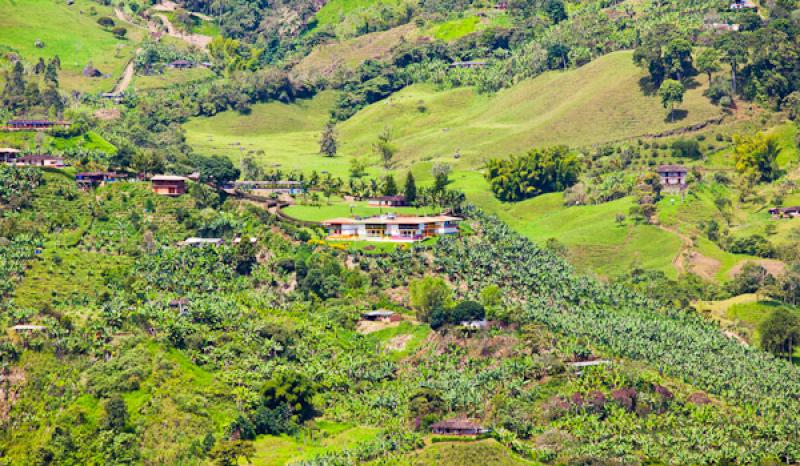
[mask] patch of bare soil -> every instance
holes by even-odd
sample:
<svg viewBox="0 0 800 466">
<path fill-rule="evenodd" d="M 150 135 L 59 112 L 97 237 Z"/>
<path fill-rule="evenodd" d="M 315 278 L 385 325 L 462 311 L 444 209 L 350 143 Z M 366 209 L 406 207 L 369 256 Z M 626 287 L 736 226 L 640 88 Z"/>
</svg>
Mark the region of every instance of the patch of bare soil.
<svg viewBox="0 0 800 466">
<path fill-rule="evenodd" d="M 120 110 L 115 108 L 106 108 L 104 109 L 99 109 L 94 112 L 94 116 L 100 120 L 106 121 L 115 120 L 120 118 L 121 114 Z"/>
<path fill-rule="evenodd" d="M 386 289 L 385 292 L 388 298 L 394 303 L 400 305 L 405 305 L 409 295 L 408 287 L 395 287 L 397 288 Z"/>
<path fill-rule="evenodd" d="M 399 335 L 388 340 L 385 345 L 385 349 L 392 351 L 400 351 L 404 350 L 409 341 L 411 340 L 412 336 L 411 334 L 407 334 L 403 335 Z"/>
<path fill-rule="evenodd" d="M 688 254 L 689 269 L 702 278 L 710 281 L 715 279 L 717 273 L 721 267 L 721 263 L 717 260 L 703 255 L 695 251 L 690 251 Z"/>
<path fill-rule="evenodd" d="M 398 326 L 402 321 L 374 321 L 362 320 L 357 323 L 356 328 L 357 332 L 363 334 L 367 334 L 379 331 L 384 329 Z"/>
<path fill-rule="evenodd" d="M 761 265 L 769 273 L 774 276 L 777 276 L 781 274 L 785 271 L 786 267 L 785 263 L 774 259 L 760 259 L 756 260 L 752 260 L 739 262 L 730 270 L 729 274 L 732 278 L 740 273 L 747 262 L 752 262 Z"/>
</svg>

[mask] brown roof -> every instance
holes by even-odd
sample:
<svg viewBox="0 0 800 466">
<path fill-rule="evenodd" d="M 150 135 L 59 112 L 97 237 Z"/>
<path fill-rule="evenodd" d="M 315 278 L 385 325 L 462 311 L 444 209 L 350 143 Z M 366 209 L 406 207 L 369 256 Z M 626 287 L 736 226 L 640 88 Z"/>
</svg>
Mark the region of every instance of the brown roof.
<svg viewBox="0 0 800 466">
<path fill-rule="evenodd" d="M 323 221 L 322 225 L 331 225 L 336 224 L 340 225 L 365 224 L 408 224 L 431 223 L 451 221 L 461 221 L 463 218 L 441 215 L 439 216 L 389 216 L 371 217 L 359 219 L 349 218 L 336 218 Z"/>
<path fill-rule="evenodd" d="M 676 172 L 686 173 L 689 170 L 685 167 L 680 165 L 662 165 L 657 168 L 657 173 Z"/>
<path fill-rule="evenodd" d="M 438 422 L 431 425 L 432 428 L 437 429 L 464 430 L 471 430 L 475 429 L 479 430 L 483 428 L 480 424 L 471 421 L 467 419 L 451 419 Z"/>
</svg>

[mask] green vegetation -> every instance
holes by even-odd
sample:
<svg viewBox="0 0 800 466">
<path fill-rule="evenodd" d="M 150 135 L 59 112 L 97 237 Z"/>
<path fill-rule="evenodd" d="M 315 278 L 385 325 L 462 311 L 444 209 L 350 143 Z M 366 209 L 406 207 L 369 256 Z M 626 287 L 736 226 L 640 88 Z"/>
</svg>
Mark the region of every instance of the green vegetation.
<svg viewBox="0 0 800 466">
<path fill-rule="evenodd" d="M 97 92 L 110 90 L 127 62 L 133 56 L 136 40 L 140 35 L 137 29 L 132 28 L 127 39 L 121 40 L 99 26 L 96 20 L 102 16 L 114 16 L 111 8 L 89 0 L 77 0 L 69 6 L 66 2 L 55 2 L 51 0 L 31 0 L 24 2 L 4 2 L 2 19 L 0 17 L 0 43 L 31 61 L 43 57 L 48 59 L 58 55 L 62 65 L 61 81 L 64 89 Z M 89 63 L 111 77 L 91 78 L 82 76 L 82 70 Z M 38 49 L 35 44 L 38 39 L 45 45 Z"/>
</svg>

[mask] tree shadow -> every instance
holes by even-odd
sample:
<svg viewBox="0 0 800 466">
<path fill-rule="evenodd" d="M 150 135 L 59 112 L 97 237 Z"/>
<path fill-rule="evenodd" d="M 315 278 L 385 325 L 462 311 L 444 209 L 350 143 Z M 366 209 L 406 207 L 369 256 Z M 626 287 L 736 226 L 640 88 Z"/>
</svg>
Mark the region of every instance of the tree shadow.
<svg viewBox="0 0 800 466">
<path fill-rule="evenodd" d="M 693 77 L 686 79 L 683 82 L 684 87 L 686 90 L 695 89 L 701 86 L 701 84 L 698 80 Z"/>
<path fill-rule="evenodd" d="M 667 123 L 671 123 L 683 120 L 688 116 L 688 111 L 683 109 L 674 109 L 671 114 L 667 115 L 664 121 Z"/>
<path fill-rule="evenodd" d="M 649 76 L 644 76 L 638 80 L 638 84 L 640 89 L 645 96 L 652 96 L 657 94 L 658 88 L 655 83 L 651 80 Z"/>
</svg>

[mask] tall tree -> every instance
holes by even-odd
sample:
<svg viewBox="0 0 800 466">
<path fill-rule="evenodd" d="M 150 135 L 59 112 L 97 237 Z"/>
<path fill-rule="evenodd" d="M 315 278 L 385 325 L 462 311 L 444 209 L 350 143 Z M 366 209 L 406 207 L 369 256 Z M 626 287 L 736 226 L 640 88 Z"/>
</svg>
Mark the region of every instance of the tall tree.
<svg viewBox="0 0 800 466">
<path fill-rule="evenodd" d="M 320 153 L 328 157 L 334 157 L 337 153 L 337 136 L 335 126 L 333 123 L 327 123 L 321 135 L 320 142 Z"/>
<path fill-rule="evenodd" d="M 410 204 L 414 203 L 417 198 L 417 190 L 415 180 L 412 173 L 409 171 L 406 177 L 404 188 L 404 193 L 405 201 Z"/>
<path fill-rule="evenodd" d="M 668 110 L 668 114 L 670 121 L 674 121 L 674 107 L 683 101 L 685 90 L 684 86 L 678 81 L 670 79 L 666 79 L 661 85 L 659 89 L 659 94 L 663 107 Z"/>
<path fill-rule="evenodd" d="M 800 318 L 796 313 L 784 308 L 779 308 L 772 312 L 759 326 L 759 330 L 761 337 L 761 345 L 763 349 L 779 357 L 785 357 L 790 360 L 795 348 L 800 341 Z"/>
<path fill-rule="evenodd" d="M 712 74 L 721 70 L 720 64 L 721 54 L 717 49 L 709 47 L 703 50 L 698 54 L 696 62 L 698 71 L 707 74 L 708 78 L 709 86 L 711 85 Z"/>
<path fill-rule="evenodd" d="M 374 151 L 382 158 L 384 166 L 386 169 L 390 168 L 392 160 L 397 150 L 395 146 L 392 142 L 393 136 L 391 129 L 387 125 L 378 137 L 378 141 L 373 146 Z"/>
<path fill-rule="evenodd" d="M 387 174 L 384 181 L 383 188 L 383 194 L 386 196 L 393 196 L 397 194 L 398 188 L 395 180 L 393 174 Z"/>
</svg>

